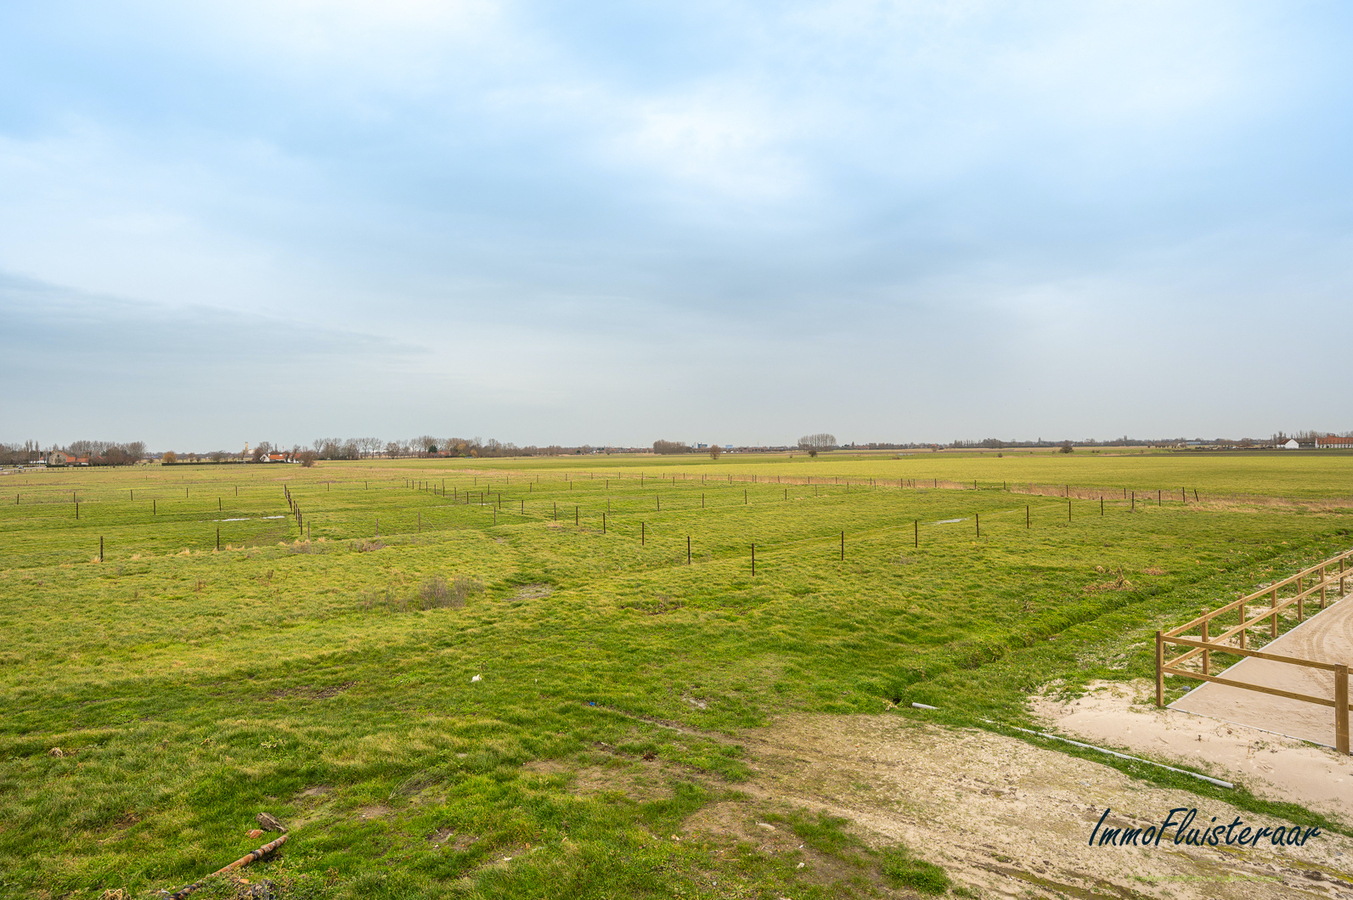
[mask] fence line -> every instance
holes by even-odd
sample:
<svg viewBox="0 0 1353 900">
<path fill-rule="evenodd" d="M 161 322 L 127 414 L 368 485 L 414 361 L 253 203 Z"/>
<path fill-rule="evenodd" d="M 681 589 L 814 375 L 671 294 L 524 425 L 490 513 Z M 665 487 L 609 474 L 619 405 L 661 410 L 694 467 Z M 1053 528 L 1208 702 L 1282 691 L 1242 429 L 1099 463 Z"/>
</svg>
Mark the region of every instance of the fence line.
<svg viewBox="0 0 1353 900">
<path fill-rule="evenodd" d="M 1318 595 L 1321 610 L 1325 609 L 1329 587 L 1337 584 L 1340 597 L 1347 593 L 1347 581 L 1353 577 L 1353 548 L 1233 601 L 1170 630 L 1155 632 L 1157 707 L 1164 707 L 1164 677 L 1171 675 L 1209 682 L 1335 708 L 1336 749 L 1343 754 L 1350 754 L 1348 684 L 1348 665 L 1327 663 L 1250 649 L 1246 647 L 1248 630 L 1257 625 L 1269 624 L 1270 640 L 1278 638 L 1280 621 L 1286 621 L 1285 613 L 1294 606 L 1296 624 L 1306 619 L 1306 601 Z M 1213 653 L 1242 656 L 1313 669 L 1334 672 L 1334 699 L 1327 699 L 1211 675 Z M 1217 618 L 1236 613 L 1237 622 L 1216 634 L 1210 633 Z M 1188 648 L 1174 658 L 1167 658 L 1168 646 Z M 1266 602 L 1257 615 L 1249 616 L 1247 607 Z M 1199 671 L 1180 667 L 1196 660 L 1201 664 Z M 1282 590 L 1295 587 L 1292 597 L 1280 598 Z M 1305 581 L 1313 576 L 1318 579 L 1308 587 Z M 1185 635 L 1195 629 L 1199 632 L 1197 637 Z M 1337 564 L 1337 573 L 1328 571 Z"/>
</svg>

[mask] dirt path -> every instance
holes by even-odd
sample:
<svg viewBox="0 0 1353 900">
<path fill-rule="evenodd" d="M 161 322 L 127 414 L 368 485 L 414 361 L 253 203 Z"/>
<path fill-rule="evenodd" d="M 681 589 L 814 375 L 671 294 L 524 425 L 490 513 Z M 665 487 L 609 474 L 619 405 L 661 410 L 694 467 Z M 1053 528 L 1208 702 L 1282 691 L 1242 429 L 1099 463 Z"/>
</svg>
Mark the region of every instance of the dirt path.
<svg viewBox="0 0 1353 900">
<path fill-rule="evenodd" d="M 1334 745 L 1334 713 L 1331 708 L 1217 684 L 1203 683 L 1172 704 L 1172 708 L 1330 746 Z M 1341 600 L 1265 646 L 1264 651 L 1313 661 L 1353 664 L 1353 597 Z M 1265 660 L 1249 658 L 1227 668 L 1223 674 L 1227 678 L 1329 699 L 1334 697 L 1333 673 Z"/>
<path fill-rule="evenodd" d="M 993 897 L 1160 898 L 1233 898 L 1353 897 L 1353 840 L 1337 835 L 1314 835 L 1302 846 L 1272 846 L 1270 839 L 1253 848 L 1174 845 L 1172 830 L 1154 846 L 1090 846 L 1097 822 L 1110 809 L 1100 829 L 1157 826 L 1176 808 L 1199 809 L 1194 825 L 1240 821 L 1246 826 L 1278 828 L 1289 823 L 1237 810 L 1226 804 L 1152 786 L 1101 765 L 991 733 L 912 724 L 896 716 L 793 716 L 743 737 L 757 774 L 751 784 L 738 786 L 749 798 L 712 811 L 690 826 L 711 829 L 773 803 L 805 807 L 848 818 L 872 843 L 903 841 L 925 859 L 945 867 L 957 883 Z"/>
</svg>

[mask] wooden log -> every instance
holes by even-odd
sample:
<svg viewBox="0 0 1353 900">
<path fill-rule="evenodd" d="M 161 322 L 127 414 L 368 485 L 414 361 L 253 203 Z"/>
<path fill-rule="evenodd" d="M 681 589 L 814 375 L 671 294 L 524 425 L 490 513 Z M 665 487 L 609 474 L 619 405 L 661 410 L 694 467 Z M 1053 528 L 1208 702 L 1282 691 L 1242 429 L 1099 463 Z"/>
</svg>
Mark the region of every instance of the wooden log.
<svg viewBox="0 0 1353 900">
<path fill-rule="evenodd" d="M 204 879 L 184 887 L 168 895 L 168 900 L 181 900 L 200 888 L 204 882 L 208 879 L 245 866 L 270 854 L 286 842 L 288 835 L 284 833 L 276 839 L 212 873 Z"/>
</svg>

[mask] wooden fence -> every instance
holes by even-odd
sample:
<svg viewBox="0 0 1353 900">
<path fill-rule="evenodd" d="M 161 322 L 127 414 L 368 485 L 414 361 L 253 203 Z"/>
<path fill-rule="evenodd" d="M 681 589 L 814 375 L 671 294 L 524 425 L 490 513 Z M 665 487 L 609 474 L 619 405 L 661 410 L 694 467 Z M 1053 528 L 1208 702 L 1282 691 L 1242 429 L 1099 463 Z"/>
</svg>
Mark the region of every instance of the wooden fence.
<svg viewBox="0 0 1353 900">
<path fill-rule="evenodd" d="M 1294 617 L 1298 625 L 1306 616 L 1307 602 L 1318 596 L 1321 610 L 1325 608 L 1329 588 L 1337 583 L 1339 596 L 1346 594 L 1346 582 L 1353 578 L 1353 550 L 1348 550 L 1168 631 L 1156 631 L 1156 700 L 1158 707 L 1164 707 L 1164 677 L 1171 674 L 1334 708 L 1336 747 L 1339 753 L 1350 754 L 1348 664 L 1320 662 L 1247 649 L 1247 632 L 1253 627 L 1269 623 L 1269 639 L 1278 638 L 1280 621 Z M 1334 698 L 1327 699 L 1211 675 L 1213 652 L 1266 660 L 1334 673 Z M 1187 649 L 1172 659 L 1166 659 L 1166 645 Z M 1215 620 L 1234 617 L 1230 626 Z M 1185 663 L 1202 666 L 1192 669 L 1181 668 Z M 1187 635 L 1195 629 L 1197 637 Z M 1290 590 L 1291 596 L 1280 596 Z M 1259 611 L 1251 615 L 1257 604 Z"/>
</svg>

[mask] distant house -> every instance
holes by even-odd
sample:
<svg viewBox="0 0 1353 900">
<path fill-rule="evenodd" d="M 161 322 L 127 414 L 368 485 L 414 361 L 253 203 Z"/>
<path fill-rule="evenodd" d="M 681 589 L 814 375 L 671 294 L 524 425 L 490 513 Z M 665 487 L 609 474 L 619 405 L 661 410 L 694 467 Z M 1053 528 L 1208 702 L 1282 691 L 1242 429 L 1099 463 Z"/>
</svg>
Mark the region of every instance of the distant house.
<svg viewBox="0 0 1353 900">
<path fill-rule="evenodd" d="M 1315 438 L 1314 444 L 1315 448 L 1319 449 L 1323 448 L 1338 449 L 1353 449 L 1353 437 L 1341 437 L 1333 435 Z"/>
<path fill-rule="evenodd" d="M 1298 449 L 1300 445 L 1295 439 L 1290 439 L 1286 442 L 1279 445 L 1279 449 Z"/>
<path fill-rule="evenodd" d="M 53 467 L 82 465 L 88 467 L 90 460 L 89 456 L 78 456 L 62 451 L 54 450 L 47 454 L 46 461 L 46 465 Z"/>
</svg>

